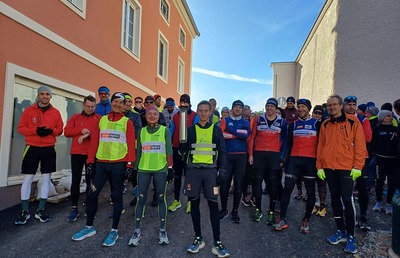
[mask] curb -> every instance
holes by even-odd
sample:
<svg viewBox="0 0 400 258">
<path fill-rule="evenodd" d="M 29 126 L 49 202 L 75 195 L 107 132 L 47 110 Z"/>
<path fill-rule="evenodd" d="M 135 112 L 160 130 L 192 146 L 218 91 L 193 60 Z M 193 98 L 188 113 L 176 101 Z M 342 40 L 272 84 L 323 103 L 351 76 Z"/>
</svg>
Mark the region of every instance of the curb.
<svg viewBox="0 0 400 258">
<path fill-rule="evenodd" d="M 400 258 L 400 256 L 396 254 L 392 248 L 391 246 L 388 250 L 388 256 L 391 258 Z"/>
</svg>

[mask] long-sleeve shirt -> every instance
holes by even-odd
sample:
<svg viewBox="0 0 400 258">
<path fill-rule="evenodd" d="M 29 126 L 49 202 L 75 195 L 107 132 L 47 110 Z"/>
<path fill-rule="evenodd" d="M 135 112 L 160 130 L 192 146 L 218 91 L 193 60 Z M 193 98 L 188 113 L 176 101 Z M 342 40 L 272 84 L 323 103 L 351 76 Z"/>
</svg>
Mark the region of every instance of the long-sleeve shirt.
<svg viewBox="0 0 400 258">
<path fill-rule="evenodd" d="M 389 125 L 379 124 L 378 126 L 374 127 L 372 141 L 370 145 L 371 152 L 375 153 L 375 155 L 383 157 L 392 158 L 398 156 L 400 153 L 398 152 L 400 132 L 399 128 L 393 125 Z"/>
<path fill-rule="evenodd" d="M 56 137 L 61 135 L 63 131 L 63 123 L 61 115 L 59 111 L 51 105 L 43 109 L 39 107 L 38 102 L 29 107 L 22 113 L 18 127 L 18 131 L 21 135 L 25 136 L 25 141 L 27 145 L 39 147 L 45 147 L 54 146 L 56 142 Z M 42 137 L 41 137 L 36 133 L 36 129 L 43 126 L 53 130 L 52 134 Z"/>
<path fill-rule="evenodd" d="M 236 119 L 232 117 L 229 117 L 221 119 L 220 127 L 223 133 L 226 145 L 226 152 L 229 154 L 247 154 L 247 138 L 251 135 L 250 125 L 249 121 L 244 119 L 245 118 Z"/>
<path fill-rule="evenodd" d="M 72 138 L 72 143 L 71 145 L 70 154 L 88 155 L 89 148 L 90 144 L 91 135 L 83 139 L 83 141 L 79 144 L 78 140 L 82 135 L 83 137 L 82 130 L 86 128 L 91 132 L 98 124 L 101 116 L 95 113 L 88 115 L 82 112 L 83 113 L 73 115 L 68 122 L 64 129 L 64 133 L 65 137 Z"/>
</svg>

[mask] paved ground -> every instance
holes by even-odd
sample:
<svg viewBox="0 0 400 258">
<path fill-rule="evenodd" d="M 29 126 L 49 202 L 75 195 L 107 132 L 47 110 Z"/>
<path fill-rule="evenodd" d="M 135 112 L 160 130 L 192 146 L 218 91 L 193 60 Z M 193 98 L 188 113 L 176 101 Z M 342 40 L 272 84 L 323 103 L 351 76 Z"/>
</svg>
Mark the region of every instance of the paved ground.
<svg viewBox="0 0 400 258">
<path fill-rule="evenodd" d="M 108 213 L 113 209 L 109 202 L 106 191 L 101 196 L 98 214 L 95 223 L 97 235 L 80 242 L 71 241 L 71 236 L 79 230 L 85 223 L 85 216 L 80 216 L 76 222 L 70 223 L 66 221 L 66 217 L 70 210 L 68 200 L 58 204 L 48 204 L 48 212 L 53 220 L 47 223 L 41 223 L 32 216 L 26 225 L 20 226 L 13 225 L 18 214 L 20 207 L 16 206 L 0 212 L 0 257 L 159 257 L 211 257 L 212 236 L 208 210 L 204 198 L 201 203 L 203 235 L 207 246 L 196 255 L 186 253 L 186 246 L 192 242 L 194 235 L 191 222 L 190 215 L 185 214 L 184 207 L 173 213 L 168 214 L 167 230 L 170 242 L 168 246 L 159 246 L 157 236 L 159 224 L 158 220 L 157 209 L 147 205 L 145 216 L 142 222 L 142 233 L 143 237 L 139 246 L 130 248 L 127 243 L 133 232 L 133 208 L 127 205 L 133 196 L 127 193 L 124 198 L 126 203 L 127 211 L 121 218 L 119 230 L 120 237 L 115 246 L 106 248 L 101 246 L 111 226 L 111 221 L 108 217 Z M 307 235 L 302 234 L 298 231 L 305 207 L 305 202 L 292 200 L 287 213 L 289 228 L 282 232 L 273 232 L 271 228 L 265 224 L 265 215 L 261 223 L 249 221 L 254 208 L 240 206 L 239 214 L 243 221 L 239 224 L 233 224 L 228 218 L 221 223 L 221 239 L 234 257 L 352 257 L 343 252 L 344 243 L 333 247 L 325 242 L 325 238 L 336 231 L 330 207 L 326 218 L 312 217 L 310 224 L 311 233 Z M 370 206 L 369 221 L 373 228 L 371 232 L 366 233 L 356 230 L 356 236 L 359 241 L 359 253 L 354 257 L 387 257 L 387 250 L 391 244 L 391 217 L 383 213 L 375 213 Z M 38 203 L 30 203 L 30 211 L 33 215 Z M 168 188 L 168 204 L 172 199 L 172 187 Z M 263 195 L 263 207 L 267 206 L 268 196 Z M 228 205 L 232 205 L 231 199 Z"/>
</svg>

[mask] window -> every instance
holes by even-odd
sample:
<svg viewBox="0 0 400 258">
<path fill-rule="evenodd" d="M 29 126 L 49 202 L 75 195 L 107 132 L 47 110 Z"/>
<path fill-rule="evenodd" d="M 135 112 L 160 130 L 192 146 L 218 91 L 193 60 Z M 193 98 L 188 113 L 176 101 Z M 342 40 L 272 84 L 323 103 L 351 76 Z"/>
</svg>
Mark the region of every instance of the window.
<svg viewBox="0 0 400 258">
<path fill-rule="evenodd" d="M 141 7 L 136 1 L 132 0 L 123 0 L 123 20 L 122 29 L 123 27 L 122 36 L 122 48 L 129 53 L 134 55 L 135 57 L 139 57 L 140 28 L 141 16 Z"/>
<path fill-rule="evenodd" d="M 181 45 L 185 50 L 186 47 L 186 34 L 182 27 L 180 27 L 179 34 L 179 41 Z"/>
<path fill-rule="evenodd" d="M 85 19 L 86 13 L 86 0 L 61 0 L 61 2 L 65 4 L 67 6 L 73 11 L 84 19 Z"/>
<path fill-rule="evenodd" d="M 161 0 L 160 5 L 160 12 L 163 17 L 166 21 L 168 24 L 169 22 L 169 12 L 170 8 L 169 4 L 167 0 Z"/>
<path fill-rule="evenodd" d="M 178 58 L 178 72 L 177 85 L 177 89 L 178 93 L 184 94 L 184 82 L 185 66 L 184 62 L 180 59 L 182 58 Z"/>
<path fill-rule="evenodd" d="M 168 61 L 168 43 L 161 33 L 159 35 L 158 58 L 158 76 L 165 81 L 167 81 Z"/>
</svg>

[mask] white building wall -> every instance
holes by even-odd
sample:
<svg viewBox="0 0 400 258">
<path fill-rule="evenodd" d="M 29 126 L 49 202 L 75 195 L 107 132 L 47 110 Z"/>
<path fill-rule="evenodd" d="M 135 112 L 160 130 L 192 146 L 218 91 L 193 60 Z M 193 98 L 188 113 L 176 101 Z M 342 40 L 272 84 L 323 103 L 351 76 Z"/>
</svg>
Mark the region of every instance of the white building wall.
<svg viewBox="0 0 400 258">
<path fill-rule="evenodd" d="M 286 105 L 286 98 L 290 96 L 297 98 L 295 83 L 296 68 L 296 64 L 293 62 L 283 62 L 281 63 L 272 63 L 271 66 L 274 72 L 273 87 L 273 97 L 278 99 L 279 106 L 284 108 Z"/>
<path fill-rule="evenodd" d="M 392 102 L 400 97 L 400 4 L 400 0 L 385 0 L 381 1 L 371 0 L 338 0 L 339 4 L 338 11 L 338 22 L 335 28 L 337 35 L 337 44 L 336 48 L 337 56 L 335 66 L 335 79 L 336 93 L 343 96 L 350 95 L 356 95 L 361 103 L 372 101 L 376 102 L 379 106 L 385 102 Z"/>
</svg>

